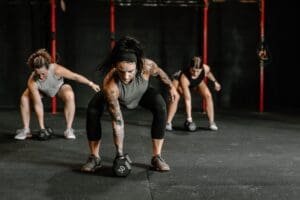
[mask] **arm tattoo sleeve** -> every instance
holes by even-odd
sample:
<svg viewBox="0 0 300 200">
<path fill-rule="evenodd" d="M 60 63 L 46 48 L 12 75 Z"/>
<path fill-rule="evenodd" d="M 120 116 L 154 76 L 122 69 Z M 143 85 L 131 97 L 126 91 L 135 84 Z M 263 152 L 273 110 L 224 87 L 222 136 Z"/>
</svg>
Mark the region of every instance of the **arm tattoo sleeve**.
<svg viewBox="0 0 300 200">
<path fill-rule="evenodd" d="M 106 96 L 108 105 L 108 109 L 112 119 L 113 129 L 115 135 L 123 135 L 124 133 L 124 128 L 123 130 L 124 124 L 123 119 L 119 103 L 117 96 L 114 91 L 109 93 L 106 93 Z"/>
<path fill-rule="evenodd" d="M 172 82 L 166 73 L 154 63 L 153 62 L 151 69 L 152 74 L 154 75 L 158 75 L 161 81 L 170 89 L 172 86 Z"/>
<path fill-rule="evenodd" d="M 124 123 L 120 107 L 117 95 L 116 94 L 114 91 L 109 91 L 106 95 L 108 105 L 108 109 L 112 119 L 112 124 L 114 141 L 117 151 L 118 154 L 121 155 L 123 154 L 123 150 L 124 132 Z"/>
</svg>

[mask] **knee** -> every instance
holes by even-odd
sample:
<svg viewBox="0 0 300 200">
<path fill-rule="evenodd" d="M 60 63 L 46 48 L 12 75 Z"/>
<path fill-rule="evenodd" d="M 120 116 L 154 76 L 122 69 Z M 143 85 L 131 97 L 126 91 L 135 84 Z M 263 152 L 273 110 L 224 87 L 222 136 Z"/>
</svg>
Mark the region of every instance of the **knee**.
<svg viewBox="0 0 300 200">
<path fill-rule="evenodd" d="M 153 112 L 159 115 L 164 116 L 166 115 L 167 111 L 166 104 L 164 100 L 162 99 L 157 99 L 155 102 L 155 104 Z"/>
<path fill-rule="evenodd" d="M 73 91 L 72 90 L 68 90 L 67 92 L 66 90 L 65 97 L 66 98 L 64 98 L 66 102 L 75 102 L 75 96 Z"/>
<path fill-rule="evenodd" d="M 203 96 L 204 96 L 205 100 L 208 101 L 212 100 L 212 96 L 210 92 L 208 91 L 206 92 L 205 92 Z"/>
<path fill-rule="evenodd" d="M 23 94 L 20 99 L 20 105 L 23 106 L 27 104 L 28 104 L 28 103 L 30 100 L 30 98 L 28 94 Z"/>
<path fill-rule="evenodd" d="M 96 107 L 96 106 L 92 104 L 88 104 L 87 110 L 86 111 L 86 115 L 87 119 L 93 120 L 97 120 L 101 118 L 103 111 L 104 110 L 103 107 Z"/>
<path fill-rule="evenodd" d="M 177 92 L 175 95 L 174 102 L 177 103 L 178 103 L 180 99 L 180 96 Z"/>
<path fill-rule="evenodd" d="M 99 113 L 99 110 L 94 107 L 90 106 L 88 106 L 87 111 L 87 117 L 89 118 L 93 118 L 99 115 L 100 111 Z"/>
</svg>

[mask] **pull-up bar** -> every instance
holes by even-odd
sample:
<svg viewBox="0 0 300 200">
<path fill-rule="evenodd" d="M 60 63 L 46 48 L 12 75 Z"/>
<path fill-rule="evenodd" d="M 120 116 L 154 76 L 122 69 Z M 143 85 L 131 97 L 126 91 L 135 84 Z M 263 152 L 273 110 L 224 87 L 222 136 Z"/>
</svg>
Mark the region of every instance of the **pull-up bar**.
<svg viewBox="0 0 300 200">
<path fill-rule="evenodd" d="M 202 0 L 114 0 L 115 5 L 120 6 L 147 6 L 151 7 L 162 6 L 177 6 L 184 7 L 203 6 L 203 4 Z"/>
<path fill-rule="evenodd" d="M 260 0 L 114 0 L 114 4 L 117 6 L 147 6 L 151 7 L 164 6 L 186 7 L 203 7 L 207 6 L 208 3 L 225 3 L 230 2 L 249 3 L 256 3 Z"/>
</svg>

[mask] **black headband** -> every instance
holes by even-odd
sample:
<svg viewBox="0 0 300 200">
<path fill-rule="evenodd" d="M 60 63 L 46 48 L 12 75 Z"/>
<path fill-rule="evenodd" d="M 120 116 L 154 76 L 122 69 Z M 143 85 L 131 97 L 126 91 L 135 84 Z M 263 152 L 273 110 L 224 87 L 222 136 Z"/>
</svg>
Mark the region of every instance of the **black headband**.
<svg viewBox="0 0 300 200">
<path fill-rule="evenodd" d="M 131 52 L 121 52 L 123 53 L 118 53 L 120 54 L 116 55 L 115 60 L 115 62 L 119 62 L 124 61 L 133 62 L 137 63 L 137 58 L 136 54 L 135 54 Z"/>
</svg>

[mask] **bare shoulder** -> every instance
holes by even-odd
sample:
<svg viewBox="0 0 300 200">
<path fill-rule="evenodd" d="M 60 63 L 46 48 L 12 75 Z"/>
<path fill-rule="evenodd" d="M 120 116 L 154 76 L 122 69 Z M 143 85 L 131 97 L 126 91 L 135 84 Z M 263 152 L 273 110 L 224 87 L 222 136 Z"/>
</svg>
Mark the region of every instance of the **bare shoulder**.
<svg viewBox="0 0 300 200">
<path fill-rule="evenodd" d="M 36 89 L 37 88 L 37 84 L 34 78 L 34 74 L 32 74 L 29 78 L 27 82 L 27 86 L 29 89 L 30 90 Z"/>
<path fill-rule="evenodd" d="M 62 67 L 63 67 L 63 66 L 56 63 L 52 63 L 49 65 L 52 65 L 54 70 L 56 70 Z"/>
<path fill-rule="evenodd" d="M 64 69 L 65 69 L 63 66 L 56 63 L 51 63 L 53 67 L 53 71 L 55 75 L 60 76 L 62 75 L 60 74 L 62 74 Z"/>
<path fill-rule="evenodd" d="M 145 71 L 149 71 L 153 70 L 153 68 L 157 67 L 157 64 L 152 60 L 148 58 L 144 58 L 146 59 L 143 59 L 143 68 Z"/>
<path fill-rule="evenodd" d="M 31 84 L 35 83 L 34 74 L 30 75 L 30 76 L 27 81 L 28 85 Z"/>
<path fill-rule="evenodd" d="M 115 68 L 112 69 L 106 74 L 104 78 L 103 85 L 105 85 L 112 80 L 116 72 Z"/>
<path fill-rule="evenodd" d="M 180 84 L 180 85 L 184 86 L 188 86 L 190 82 L 187 77 L 183 72 L 180 76 L 179 80 Z"/>
<path fill-rule="evenodd" d="M 107 98 L 111 99 L 112 98 L 118 98 L 119 96 L 119 90 L 117 86 L 117 84 L 115 80 L 113 75 L 110 76 L 105 78 L 107 80 L 105 80 L 103 89 L 104 93 L 105 94 Z"/>
<path fill-rule="evenodd" d="M 143 70 L 145 74 L 152 75 L 156 76 L 159 70 L 159 68 L 157 64 L 152 60 L 147 58 L 146 58 L 144 59 L 143 60 Z"/>
<path fill-rule="evenodd" d="M 112 68 L 105 76 L 105 79 L 111 79 L 114 75 L 116 72 L 116 68 Z"/>
<path fill-rule="evenodd" d="M 154 61 L 148 58 L 145 58 L 143 59 L 144 65 L 151 65 L 156 62 L 154 62 Z"/>
<path fill-rule="evenodd" d="M 206 72 L 208 72 L 210 69 L 209 65 L 205 64 L 203 64 L 203 67 Z"/>
</svg>

